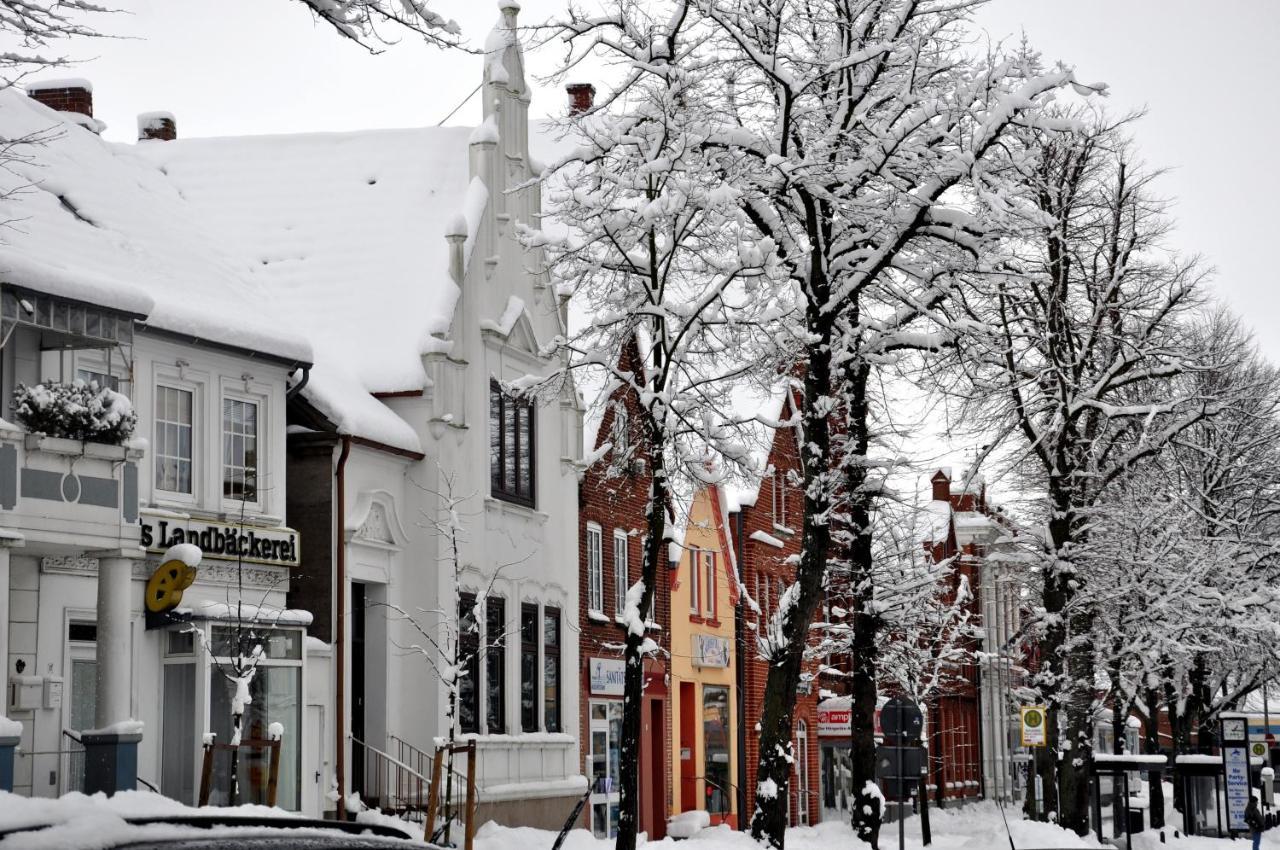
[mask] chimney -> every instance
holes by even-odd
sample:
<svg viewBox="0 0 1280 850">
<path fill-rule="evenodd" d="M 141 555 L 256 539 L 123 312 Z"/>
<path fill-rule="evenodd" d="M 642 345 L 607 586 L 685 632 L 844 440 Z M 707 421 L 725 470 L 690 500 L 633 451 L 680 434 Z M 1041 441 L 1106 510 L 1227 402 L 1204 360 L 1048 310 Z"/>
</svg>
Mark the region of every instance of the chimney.
<svg viewBox="0 0 1280 850">
<path fill-rule="evenodd" d="M 137 141 L 151 140 L 172 141 L 177 138 L 176 121 L 171 113 L 163 111 L 140 113 L 137 118 L 138 132 Z"/>
<path fill-rule="evenodd" d="M 594 105 L 595 86 L 589 83 L 572 83 L 565 86 L 569 97 L 569 115 L 580 115 L 589 111 Z"/>
<path fill-rule="evenodd" d="M 946 470 L 940 468 L 931 479 L 932 487 L 932 500 L 937 501 L 950 502 L 950 478 Z"/>
<path fill-rule="evenodd" d="M 26 85 L 26 91 L 29 96 L 48 107 L 58 111 L 79 114 L 93 118 L 92 84 L 87 80 L 75 78 L 33 82 Z"/>
</svg>

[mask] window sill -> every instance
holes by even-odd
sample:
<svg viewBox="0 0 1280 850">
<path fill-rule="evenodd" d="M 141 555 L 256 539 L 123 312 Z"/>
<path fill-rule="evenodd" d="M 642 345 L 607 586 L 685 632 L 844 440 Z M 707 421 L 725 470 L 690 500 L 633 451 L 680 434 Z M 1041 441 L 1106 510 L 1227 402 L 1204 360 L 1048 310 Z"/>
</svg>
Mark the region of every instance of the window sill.
<svg viewBox="0 0 1280 850">
<path fill-rule="evenodd" d="M 588 609 L 587 613 L 587 617 L 594 622 L 606 624 L 610 622 L 610 618 L 602 612 L 594 609 Z"/>
<path fill-rule="evenodd" d="M 786 538 L 792 537 L 796 533 L 794 529 L 788 526 L 774 522 L 773 525 L 773 530 L 776 534 Z"/>
<path fill-rule="evenodd" d="M 695 614 L 689 614 L 689 622 L 696 624 L 701 624 L 706 623 L 704 619 L 701 615 Z"/>
<path fill-rule="evenodd" d="M 493 508 L 505 513 L 522 516 L 544 522 L 548 519 L 548 515 L 529 504 L 510 500 L 499 496 L 490 495 L 485 498 L 486 506 Z"/>
</svg>

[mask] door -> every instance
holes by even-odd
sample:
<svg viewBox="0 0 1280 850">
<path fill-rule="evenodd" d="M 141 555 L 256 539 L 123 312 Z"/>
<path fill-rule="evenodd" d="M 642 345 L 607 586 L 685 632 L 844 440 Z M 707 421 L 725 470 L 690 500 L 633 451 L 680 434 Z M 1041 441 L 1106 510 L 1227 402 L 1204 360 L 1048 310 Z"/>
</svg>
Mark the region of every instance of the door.
<svg viewBox="0 0 1280 850">
<path fill-rule="evenodd" d="M 641 826 L 652 841 L 666 837 L 664 809 L 666 804 L 665 780 L 668 774 L 665 756 L 664 700 L 648 698 L 645 732 L 649 742 L 645 754 L 645 767 L 642 773 L 642 788 L 640 804 L 643 813 Z"/>
<path fill-rule="evenodd" d="M 67 728 L 78 736 L 83 730 L 95 728 L 97 666 L 95 657 L 96 645 L 87 642 L 70 644 L 70 696 L 67 717 Z M 82 791 L 84 786 L 85 759 L 83 745 L 65 736 L 59 736 L 60 749 L 67 750 L 62 771 L 61 792 Z"/>
<path fill-rule="evenodd" d="M 680 812 L 697 810 L 701 808 L 698 803 L 697 785 L 698 769 L 696 760 L 696 723 L 697 719 L 695 689 L 694 682 L 681 682 L 679 690 L 680 708 L 679 760 L 681 781 L 680 798 Z"/>
<path fill-rule="evenodd" d="M 607 838 L 617 835 L 619 804 L 620 752 L 622 732 L 622 702 L 615 700 L 591 701 L 589 708 L 590 715 L 588 764 L 591 777 L 591 795 L 590 799 L 592 832 L 598 837 Z"/>
<path fill-rule="evenodd" d="M 324 724 L 324 706 L 315 704 L 306 705 L 305 730 L 309 730 L 313 736 L 312 767 L 311 775 L 303 777 L 304 796 L 303 803 L 303 813 L 312 817 L 321 817 L 325 811 L 326 803 L 324 781 L 329 761 L 325 758 L 327 742 Z"/>
<path fill-rule="evenodd" d="M 796 821 L 798 825 L 808 825 L 810 821 L 809 811 L 810 807 L 809 756 L 809 745 L 807 723 L 802 719 L 797 722 L 796 740 L 796 794 L 797 798 L 796 813 Z"/>
<path fill-rule="evenodd" d="M 366 625 L 366 600 L 365 585 L 361 583 L 351 583 L 351 641 L 350 664 L 351 690 L 350 699 L 352 747 L 352 762 L 351 775 L 353 790 L 371 805 L 376 805 L 377 801 L 368 799 L 365 778 L 365 754 L 361 742 L 366 742 L 365 703 L 366 665 L 365 661 Z M 376 742 L 373 747 L 385 746 L 385 742 Z"/>
</svg>

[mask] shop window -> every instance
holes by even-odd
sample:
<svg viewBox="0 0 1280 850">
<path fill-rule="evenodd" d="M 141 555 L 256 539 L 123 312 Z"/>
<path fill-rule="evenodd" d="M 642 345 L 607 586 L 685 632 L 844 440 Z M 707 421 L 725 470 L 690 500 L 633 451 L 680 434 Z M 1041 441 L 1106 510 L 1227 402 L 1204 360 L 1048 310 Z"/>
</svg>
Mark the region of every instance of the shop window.
<svg viewBox="0 0 1280 850">
<path fill-rule="evenodd" d="M 253 648 L 261 646 L 263 650 L 254 663 L 254 673 L 249 686 L 251 698 L 241 722 L 242 740 L 266 740 L 272 723 L 281 724 L 283 734 L 277 791 L 277 805 L 294 811 L 300 807 L 302 632 L 296 629 L 259 627 L 255 624 L 240 625 L 215 625 L 211 631 L 209 644 L 212 655 L 209 688 L 209 728 L 221 742 L 230 742 L 232 735 L 232 701 L 236 692 L 235 667 L 253 656 Z M 238 802 L 263 804 L 266 800 L 269 754 L 266 748 L 244 748 L 237 769 Z M 220 751 L 214 761 L 210 803 L 224 806 L 229 802 L 231 761 L 226 751 Z M 175 693 L 182 687 L 175 677 Z"/>
<path fill-rule="evenodd" d="M 588 771 L 591 784 L 591 821 L 593 833 L 599 838 L 611 838 L 617 835 L 619 807 L 620 762 L 623 706 L 621 701 L 591 701 L 589 708 Z"/>
<path fill-rule="evenodd" d="M 256 503 L 258 496 L 258 407 L 256 403 L 230 398 L 223 398 L 223 498 L 230 500 Z"/>
<path fill-rule="evenodd" d="M 485 654 L 487 683 L 487 710 L 486 714 L 487 732 L 491 734 L 500 734 L 506 732 L 506 671 L 505 664 L 506 634 L 505 600 L 500 597 L 488 597 L 486 605 L 486 637 L 487 649 Z"/>
<path fill-rule="evenodd" d="M 458 640 L 457 661 L 461 672 L 457 687 L 457 717 L 459 730 L 463 733 L 479 733 L 479 626 L 475 614 L 477 596 L 473 593 L 460 593 L 458 605 Z"/>
<path fill-rule="evenodd" d="M 546 607 L 543 614 L 543 654 L 544 724 L 547 732 L 561 732 L 560 717 L 561 694 L 560 613 L 559 609 Z"/>
<path fill-rule="evenodd" d="M 155 435 L 155 485 L 157 489 L 176 493 L 193 494 L 193 392 L 161 385 L 156 385 Z"/>
<path fill-rule="evenodd" d="M 526 603 L 521 606 L 521 658 L 520 667 L 521 729 L 525 732 L 534 732 L 538 731 L 537 712 L 538 629 L 538 609 L 536 605 Z"/>
<path fill-rule="evenodd" d="M 603 614 L 604 609 L 604 587 L 602 553 L 602 529 L 594 523 L 588 523 L 586 530 L 586 547 L 588 582 L 588 607 L 589 611 Z"/>
<path fill-rule="evenodd" d="M 703 689 L 703 704 L 702 708 L 704 749 L 704 769 L 706 804 L 705 810 L 711 814 L 728 814 L 731 810 L 732 788 L 730 782 L 730 712 L 728 687 L 705 685 Z"/>
<path fill-rule="evenodd" d="M 629 572 L 628 537 L 625 531 L 619 529 L 614 531 L 613 547 L 614 553 L 615 595 L 616 616 L 620 618 L 624 616 L 626 605 L 626 599 L 629 586 Z"/>
<path fill-rule="evenodd" d="M 532 506 L 534 502 L 534 411 L 531 403 L 513 398 L 502 391 L 497 381 L 490 381 L 490 426 L 491 492 L 495 497 Z"/>
</svg>

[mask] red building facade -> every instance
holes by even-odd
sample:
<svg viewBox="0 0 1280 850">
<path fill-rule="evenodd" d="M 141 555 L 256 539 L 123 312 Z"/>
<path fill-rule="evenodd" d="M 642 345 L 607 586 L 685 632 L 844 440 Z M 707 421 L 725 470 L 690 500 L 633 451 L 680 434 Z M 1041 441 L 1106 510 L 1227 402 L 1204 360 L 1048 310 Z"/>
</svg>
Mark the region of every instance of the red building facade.
<svg viewBox="0 0 1280 850">
<path fill-rule="evenodd" d="M 592 792 L 583 824 L 601 838 L 615 835 L 617 824 L 623 688 L 623 661 L 620 647 L 626 638 L 621 616 L 627 589 L 641 578 L 642 546 L 652 476 L 648 459 L 634 450 L 642 411 L 634 391 L 621 386 L 606 400 L 597 428 L 587 436 L 588 451 L 597 451 L 607 443 L 614 446 L 585 471 L 580 485 L 579 570 L 580 680 L 580 721 L 583 768 Z M 646 680 L 640 741 L 641 781 L 639 828 L 653 839 L 664 837 L 671 791 L 665 779 L 671 775 L 671 736 L 666 657 L 669 653 L 670 577 L 661 574 L 655 593 L 655 605 L 647 620 L 651 623 L 650 634 L 662 651 L 646 661 Z M 624 351 L 619 370 L 630 371 L 640 366 L 640 352 L 633 343 Z"/>
<path fill-rule="evenodd" d="M 753 811 L 760 742 L 755 728 L 761 712 L 769 665 L 759 657 L 755 639 L 775 609 L 782 594 L 795 580 L 794 560 L 800 553 L 804 501 L 796 431 L 791 427 L 773 429 L 765 475 L 755 493 L 739 494 L 737 508 L 730 514 L 731 540 L 736 549 L 741 581 L 760 610 L 759 614 L 740 605 L 739 687 L 744 731 L 741 776 L 742 811 Z M 796 767 L 788 787 L 789 822 L 793 825 L 810 825 L 821 820 L 818 664 L 807 665 L 795 709 L 792 741 Z M 780 419 L 788 419 L 793 413 L 793 399 L 783 397 Z"/>
</svg>

